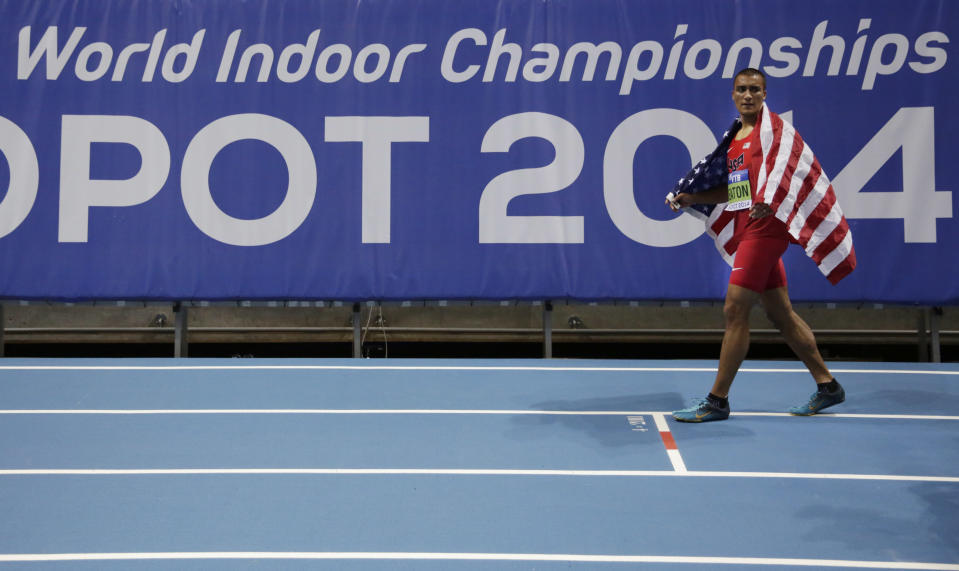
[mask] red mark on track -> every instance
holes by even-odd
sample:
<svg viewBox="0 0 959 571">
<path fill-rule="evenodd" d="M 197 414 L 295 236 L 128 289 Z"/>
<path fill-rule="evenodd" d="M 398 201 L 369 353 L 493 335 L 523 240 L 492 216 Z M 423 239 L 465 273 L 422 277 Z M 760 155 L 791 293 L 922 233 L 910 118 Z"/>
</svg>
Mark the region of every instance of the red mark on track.
<svg viewBox="0 0 959 571">
<path fill-rule="evenodd" d="M 671 433 L 672 432 L 660 432 L 660 435 L 665 446 L 667 450 L 678 450 L 676 443 Z"/>
</svg>

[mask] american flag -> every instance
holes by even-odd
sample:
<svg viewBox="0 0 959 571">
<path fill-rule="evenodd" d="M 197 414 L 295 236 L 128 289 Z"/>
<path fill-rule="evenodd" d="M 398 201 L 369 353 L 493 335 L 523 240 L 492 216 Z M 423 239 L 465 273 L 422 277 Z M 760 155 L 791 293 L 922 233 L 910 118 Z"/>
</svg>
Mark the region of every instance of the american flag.
<svg viewBox="0 0 959 571">
<path fill-rule="evenodd" d="M 764 105 L 757 125 L 761 149 L 754 149 L 749 160 L 759 162 L 758 180 L 756 180 L 755 201 L 769 204 L 777 219 L 786 224 L 789 233 L 800 245 L 832 284 L 836 284 L 856 267 L 856 258 L 850 230 L 828 178 L 810 148 L 793 127 Z M 727 151 L 733 137 L 741 126 L 738 117 L 717 148 L 678 182 L 670 196 L 683 192 L 694 193 L 727 184 Z M 735 214 L 725 210 L 726 203 L 715 205 L 695 205 L 684 210 L 706 222 L 706 231 L 715 241 L 717 248 L 727 262 L 732 264 L 737 242 L 733 239 Z"/>
</svg>

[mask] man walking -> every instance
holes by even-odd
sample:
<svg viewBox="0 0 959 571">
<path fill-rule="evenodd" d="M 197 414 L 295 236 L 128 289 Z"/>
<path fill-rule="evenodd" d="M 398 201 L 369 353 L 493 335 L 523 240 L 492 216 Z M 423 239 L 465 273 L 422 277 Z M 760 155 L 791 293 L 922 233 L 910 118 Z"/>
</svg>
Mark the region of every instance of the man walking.
<svg viewBox="0 0 959 571">
<path fill-rule="evenodd" d="M 698 405 L 672 413 L 676 420 L 690 422 L 725 420 L 729 415 L 728 393 L 736 374 L 747 353 L 750 339 L 748 318 L 751 309 L 758 300 L 795 354 L 806 365 L 818 387 L 808 402 L 789 410 L 792 414 L 809 415 L 844 401 L 846 394 L 823 362 L 811 329 L 795 312 L 789 298 L 782 256 L 790 243 L 801 244 L 831 282 L 836 283 L 856 266 L 850 231 L 835 199 L 835 195 L 816 159 L 793 128 L 765 107 L 766 78 L 758 69 L 746 68 L 735 76 L 732 98 L 740 115 L 718 149 L 685 177 L 666 201 L 673 210 L 683 209 L 703 219 L 723 254 L 734 261 L 724 305 L 725 329 L 717 374 L 711 391 Z"/>
</svg>

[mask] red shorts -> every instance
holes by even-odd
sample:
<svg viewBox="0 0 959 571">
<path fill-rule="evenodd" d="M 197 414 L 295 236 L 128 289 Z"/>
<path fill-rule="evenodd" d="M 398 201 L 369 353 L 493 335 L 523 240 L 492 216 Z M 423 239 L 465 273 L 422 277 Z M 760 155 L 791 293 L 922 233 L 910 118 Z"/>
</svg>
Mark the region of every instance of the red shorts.
<svg viewBox="0 0 959 571">
<path fill-rule="evenodd" d="M 730 284 L 734 284 L 759 293 L 786 285 L 786 277 L 783 263 L 781 257 L 789 244 L 788 240 L 776 238 L 755 238 L 745 240 L 739 243 L 735 255 L 733 269 L 730 276 Z"/>
</svg>

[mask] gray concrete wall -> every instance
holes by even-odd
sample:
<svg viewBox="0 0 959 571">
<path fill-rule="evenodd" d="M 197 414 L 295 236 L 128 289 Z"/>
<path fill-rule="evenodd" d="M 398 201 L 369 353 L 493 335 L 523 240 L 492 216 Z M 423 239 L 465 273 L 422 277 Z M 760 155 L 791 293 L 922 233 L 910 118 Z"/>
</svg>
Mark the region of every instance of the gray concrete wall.
<svg viewBox="0 0 959 571">
<path fill-rule="evenodd" d="M 542 341 L 544 304 L 537 302 L 408 302 L 404 303 L 361 304 L 360 320 L 366 341 L 376 341 L 386 335 L 390 341 L 427 342 L 517 342 Z M 106 302 L 79 304 L 9 302 L 3 304 L 4 341 L 8 344 L 25 343 L 173 343 L 175 314 L 173 303 Z M 632 303 L 586 304 L 555 302 L 552 314 L 553 342 L 593 343 L 717 342 L 721 337 L 723 326 L 722 303 Z M 323 302 L 188 304 L 189 343 L 238 342 L 254 343 L 349 342 L 353 335 L 351 303 Z M 872 305 L 848 306 L 797 304 L 796 309 L 815 331 L 820 342 L 845 343 L 917 343 L 924 310 L 914 307 Z M 946 307 L 938 321 L 942 344 L 959 344 L 959 308 Z M 752 314 L 753 339 L 756 343 L 779 339 L 759 307 Z"/>
</svg>

